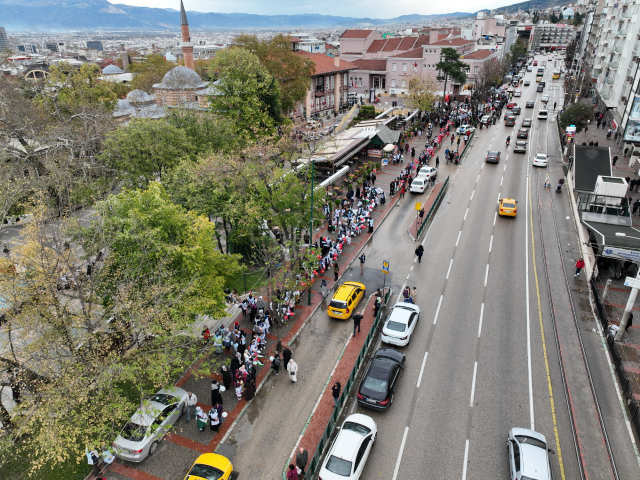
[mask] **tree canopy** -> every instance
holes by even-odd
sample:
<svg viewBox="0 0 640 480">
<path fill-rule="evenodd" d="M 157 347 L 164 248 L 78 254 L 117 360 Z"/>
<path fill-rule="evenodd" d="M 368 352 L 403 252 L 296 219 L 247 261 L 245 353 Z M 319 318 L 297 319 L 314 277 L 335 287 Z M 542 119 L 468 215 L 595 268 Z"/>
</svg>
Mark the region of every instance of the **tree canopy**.
<svg viewBox="0 0 640 480">
<path fill-rule="evenodd" d="M 560 116 L 560 125 L 563 129 L 571 125 L 575 125 L 578 133 L 588 126 L 588 122 L 593 116 L 593 109 L 592 105 L 581 102 L 571 104 Z"/>
<path fill-rule="evenodd" d="M 129 67 L 130 72 L 134 74 L 131 84 L 134 89 L 139 89 L 149 93 L 153 93 L 153 85 L 161 82 L 165 74 L 176 65 L 167 61 L 163 56 L 155 54 L 151 54 L 142 58 L 143 61 L 131 63 Z"/>
<path fill-rule="evenodd" d="M 456 49 L 449 47 L 445 47 L 441 49 L 441 59 L 436 65 L 436 69 L 440 72 L 441 76 L 448 77 L 459 84 L 464 84 L 467 77 L 467 73 L 470 68 L 468 64 L 460 60 L 460 54 Z"/>
<path fill-rule="evenodd" d="M 436 100 L 437 81 L 434 75 L 414 75 L 409 79 L 408 90 L 409 102 L 413 108 L 417 108 L 424 112 L 431 111 Z"/>
</svg>

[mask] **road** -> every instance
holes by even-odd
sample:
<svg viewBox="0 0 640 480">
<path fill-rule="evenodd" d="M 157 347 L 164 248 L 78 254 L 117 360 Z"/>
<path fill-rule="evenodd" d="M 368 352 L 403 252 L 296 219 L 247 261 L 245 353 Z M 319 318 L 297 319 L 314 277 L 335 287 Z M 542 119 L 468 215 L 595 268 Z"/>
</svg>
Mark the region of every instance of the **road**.
<svg viewBox="0 0 640 480">
<path fill-rule="evenodd" d="M 420 322 L 409 346 L 403 349 L 409 361 L 393 405 L 388 412 L 376 413 L 353 405 L 352 410 L 372 416 L 378 424 L 379 440 L 365 468 L 363 478 L 406 479 L 443 478 L 510 478 L 505 436 L 512 427 L 531 428 L 544 434 L 556 455 L 550 456 L 554 478 L 580 478 L 556 354 L 548 334 L 554 330 L 546 307 L 546 293 L 536 281 L 533 268 L 530 222 L 528 179 L 531 172 L 531 159 L 539 149 L 545 153 L 547 136 L 556 134 L 553 121 L 536 120 L 535 115 L 542 106 L 533 71 L 524 76 L 532 85 L 521 88 L 523 96 L 515 99 L 523 109 L 514 128 L 506 128 L 502 122 L 478 133 L 470 151 L 459 169 L 430 231 L 423 240 L 426 253 L 421 264 L 400 265 L 408 275 L 407 283 L 419 289 Z M 512 152 L 515 135 L 525 117 L 534 119 L 526 155 Z M 502 196 L 519 200 L 517 218 L 497 218 L 497 201 Z M 550 106 L 559 98 L 560 88 L 552 85 L 549 67 L 544 78 Z M 488 149 L 502 150 L 502 158 L 498 164 L 485 164 L 484 155 Z M 410 249 L 409 240 L 402 239 L 394 248 Z M 504 145 L 508 134 L 513 138 L 511 149 Z M 534 109 L 524 107 L 527 100 L 536 101 Z M 551 408 L 552 393 L 555 407 L 555 420 Z M 544 175 L 537 174 L 537 181 L 544 182 Z M 534 218 L 533 227 L 536 234 L 538 227 Z M 538 306 L 538 294 L 541 299 L 542 311 Z"/>
</svg>

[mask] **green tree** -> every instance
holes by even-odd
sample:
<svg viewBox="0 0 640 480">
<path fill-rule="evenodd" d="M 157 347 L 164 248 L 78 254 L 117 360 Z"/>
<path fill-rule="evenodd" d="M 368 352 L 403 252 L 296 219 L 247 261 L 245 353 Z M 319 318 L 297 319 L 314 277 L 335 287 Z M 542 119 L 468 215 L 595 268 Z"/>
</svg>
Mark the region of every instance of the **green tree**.
<svg viewBox="0 0 640 480">
<path fill-rule="evenodd" d="M 591 105 L 582 102 L 578 102 L 570 105 L 560 117 L 560 125 L 563 129 L 570 125 L 575 125 L 578 133 L 588 126 L 588 122 L 593 116 L 593 109 Z"/>
<path fill-rule="evenodd" d="M 76 68 L 65 62 L 61 62 L 58 66 L 50 66 L 50 74 L 47 80 L 48 84 L 56 93 L 46 97 L 42 95 L 39 99 L 49 106 L 52 102 L 63 109 L 65 113 L 71 115 L 79 105 L 94 106 L 101 106 L 109 110 L 113 110 L 117 97 L 112 88 L 110 82 L 97 81 L 101 74 L 100 68 L 94 64 L 83 64 L 80 68 Z"/>
<path fill-rule="evenodd" d="M 446 94 L 446 83 L 449 78 L 453 81 L 461 85 L 465 83 L 467 77 L 467 73 L 470 68 L 468 64 L 460 60 L 460 54 L 456 49 L 449 47 L 443 47 L 441 51 L 440 61 L 435 65 L 439 73 L 438 80 L 444 79 L 445 83 L 444 90 Z"/>
<path fill-rule="evenodd" d="M 279 80 L 282 110 L 285 114 L 293 111 L 298 103 L 304 100 L 310 85 L 311 76 L 315 71 L 315 65 L 313 61 L 292 51 L 291 44 L 288 37 L 279 34 L 269 39 L 260 40 L 256 35 L 243 34 L 235 38 L 235 44 L 244 48 L 257 56 L 262 64 L 273 77 Z"/>
<path fill-rule="evenodd" d="M 582 24 L 583 22 L 583 15 L 579 12 L 575 12 L 575 14 L 572 22 L 574 26 L 578 26 Z"/>
<path fill-rule="evenodd" d="M 167 116 L 167 121 L 172 125 L 182 130 L 186 134 L 192 158 L 194 161 L 199 155 L 221 152 L 229 153 L 235 146 L 234 126 L 232 121 L 224 117 L 215 116 L 208 112 L 204 113 L 186 109 L 172 109 Z"/>
<path fill-rule="evenodd" d="M 552 24 L 558 23 L 559 18 L 558 17 L 555 13 L 556 12 L 552 12 L 550 16 L 550 23 L 554 23 Z"/>
<path fill-rule="evenodd" d="M 436 92 L 437 88 L 437 81 L 433 75 L 423 75 L 421 76 L 415 75 L 409 79 L 408 87 L 409 93 L 409 101 L 414 108 L 417 108 L 424 112 L 428 112 L 432 110 L 434 103 L 437 98 Z"/>
<path fill-rule="evenodd" d="M 210 72 L 217 79 L 214 84 L 215 94 L 210 97 L 210 110 L 214 113 L 234 121 L 237 134 L 243 137 L 254 138 L 262 135 L 274 133 L 276 126 L 282 123 L 280 95 L 280 89 L 277 81 L 260 62 L 257 56 L 242 48 L 224 49 L 211 61 Z"/>
<path fill-rule="evenodd" d="M 149 93 L 153 93 L 153 85 L 161 82 L 165 74 L 177 65 L 166 61 L 163 56 L 155 54 L 151 54 L 144 57 L 141 62 L 131 63 L 129 67 L 130 72 L 134 74 L 131 84 L 134 89 L 139 89 Z"/>
<path fill-rule="evenodd" d="M 100 155 L 100 159 L 107 165 L 114 169 L 120 178 L 125 180 L 126 184 L 135 188 L 146 186 L 150 182 L 159 180 L 180 162 L 181 157 L 190 155 L 191 148 L 187 135 L 184 130 L 170 123 L 153 119 L 134 119 L 126 125 L 109 133 L 105 142 L 104 149 Z"/>
</svg>

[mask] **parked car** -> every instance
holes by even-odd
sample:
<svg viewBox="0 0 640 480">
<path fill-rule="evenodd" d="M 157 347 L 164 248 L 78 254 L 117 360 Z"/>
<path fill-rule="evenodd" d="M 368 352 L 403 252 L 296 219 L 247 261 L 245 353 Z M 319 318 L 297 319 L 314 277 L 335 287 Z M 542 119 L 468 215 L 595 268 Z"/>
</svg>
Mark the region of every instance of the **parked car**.
<svg viewBox="0 0 640 480">
<path fill-rule="evenodd" d="M 366 291 L 366 287 L 364 284 L 357 282 L 346 282 L 338 288 L 332 298 L 327 310 L 328 315 L 333 318 L 342 319 L 347 319 L 351 317 L 359 302 L 363 297 Z"/>
<path fill-rule="evenodd" d="M 186 412 L 186 404 L 187 392 L 181 388 L 171 387 L 160 391 L 144 400 L 141 407 L 136 411 L 124 427 L 112 445 L 118 458 L 132 462 L 140 462 L 157 451 L 159 442 L 182 414 Z"/>
<path fill-rule="evenodd" d="M 548 103 L 549 99 L 549 95 L 548 94 L 544 94 L 546 95 L 541 96 L 541 101 L 544 103 Z"/>
<path fill-rule="evenodd" d="M 487 163 L 498 163 L 500 159 L 500 156 L 501 152 L 499 151 L 488 151 L 485 159 Z"/>
<path fill-rule="evenodd" d="M 318 476 L 321 480 L 359 480 L 371 450 L 376 441 L 377 431 L 377 425 L 371 417 L 361 414 L 352 414 L 345 419 L 324 460 Z"/>
<path fill-rule="evenodd" d="M 429 180 L 433 177 L 437 177 L 437 168 L 434 167 L 424 166 L 422 167 L 421 167 L 418 173 L 416 178 L 424 178 L 425 180 Z"/>
<path fill-rule="evenodd" d="M 229 480 L 233 471 L 233 465 L 227 458 L 221 455 L 213 453 L 204 453 L 197 458 L 186 476 L 184 480 L 216 479 L 217 480 Z"/>
<path fill-rule="evenodd" d="M 428 188 L 429 184 L 429 179 L 418 177 L 416 177 L 412 182 L 410 186 L 409 191 L 412 193 L 424 193 L 427 188 Z"/>
<path fill-rule="evenodd" d="M 545 437 L 541 434 L 532 430 L 521 428 L 512 428 L 509 432 L 507 442 L 511 478 L 516 479 L 526 478 L 540 480 L 553 480 L 549 459 L 549 453 L 555 453 L 549 449 Z"/>
<path fill-rule="evenodd" d="M 546 120 L 548 117 L 548 111 L 545 109 L 541 110 L 539 110 L 537 118 Z"/>
<path fill-rule="evenodd" d="M 532 70 L 532 66 L 528 65 L 530 66 L 527 66 L 527 72 L 532 72 L 533 68 Z"/>
<path fill-rule="evenodd" d="M 385 343 L 400 346 L 405 346 L 409 344 L 413 332 L 419 320 L 420 310 L 418 306 L 412 303 L 400 302 L 394 305 L 385 322 L 382 328 L 381 341 Z"/>
<path fill-rule="evenodd" d="M 527 139 L 530 131 L 524 128 L 520 128 L 522 129 L 519 129 L 517 134 L 517 138 L 522 138 Z"/>
<path fill-rule="evenodd" d="M 530 118 L 526 118 L 523 120 L 522 127 L 531 127 L 532 125 L 532 119 Z"/>
<path fill-rule="evenodd" d="M 391 348 L 380 348 L 375 352 L 358 390 L 357 396 L 357 400 L 359 404 L 365 407 L 377 410 L 387 410 L 393 402 L 395 391 L 399 383 L 400 377 L 405 367 L 406 356 L 400 352 Z"/>
<path fill-rule="evenodd" d="M 533 166 L 537 166 L 546 167 L 548 163 L 548 159 L 546 154 L 541 153 L 537 153 L 534 158 L 533 161 Z"/>
<path fill-rule="evenodd" d="M 513 148 L 514 153 L 526 153 L 526 141 L 520 140 L 519 140 L 515 142 L 514 149 Z"/>
</svg>

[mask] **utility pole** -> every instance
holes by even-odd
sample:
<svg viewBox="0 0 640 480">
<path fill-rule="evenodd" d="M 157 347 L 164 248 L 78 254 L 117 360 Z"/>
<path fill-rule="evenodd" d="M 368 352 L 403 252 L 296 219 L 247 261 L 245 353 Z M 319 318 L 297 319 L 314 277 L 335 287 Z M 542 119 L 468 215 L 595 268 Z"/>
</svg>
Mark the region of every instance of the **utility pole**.
<svg viewBox="0 0 640 480">
<path fill-rule="evenodd" d="M 311 189 L 310 218 L 310 222 L 309 243 L 310 245 L 313 244 L 313 217 L 314 195 L 314 161 L 313 157 L 310 158 L 311 166 Z M 308 289 L 308 305 L 311 305 L 311 292 L 312 288 L 311 286 L 311 282 L 309 282 Z"/>
</svg>

